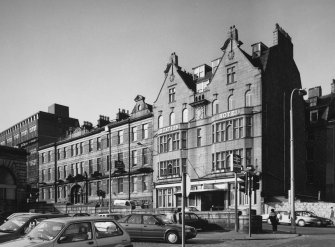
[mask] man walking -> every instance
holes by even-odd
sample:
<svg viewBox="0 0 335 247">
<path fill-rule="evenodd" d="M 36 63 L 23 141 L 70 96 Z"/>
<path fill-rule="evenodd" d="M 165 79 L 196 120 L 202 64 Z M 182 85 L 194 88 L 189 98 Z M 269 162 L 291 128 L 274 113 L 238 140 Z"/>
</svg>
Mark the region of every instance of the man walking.
<svg viewBox="0 0 335 247">
<path fill-rule="evenodd" d="M 275 209 L 271 209 L 271 213 L 269 214 L 269 218 L 271 222 L 273 231 L 274 234 L 277 230 L 278 220 L 277 215 L 274 210 Z"/>
<path fill-rule="evenodd" d="M 330 215 L 330 219 L 334 222 L 332 223 L 335 224 L 334 217 L 334 212 L 333 207 L 331 207 Z"/>
</svg>

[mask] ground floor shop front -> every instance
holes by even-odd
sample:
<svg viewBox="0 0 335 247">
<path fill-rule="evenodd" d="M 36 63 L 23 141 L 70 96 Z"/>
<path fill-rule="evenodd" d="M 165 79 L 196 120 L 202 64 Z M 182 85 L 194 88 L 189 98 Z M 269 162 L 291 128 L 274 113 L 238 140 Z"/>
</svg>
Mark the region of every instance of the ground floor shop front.
<svg viewBox="0 0 335 247">
<path fill-rule="evenodd" d="M 233 209 L 235 205 L 235 182 L 234 178 L 229 178 L 225 179 L 206 180 L 198 181 L 191 181 L 191 188 L 189 196 L 187 198 L 187 206 L 191 207 L 195 207 L 200 211 L 222 210 Z M 181 183 L 175 183 L 171 184 L 156 184 L 153 195 L 154 208 L 176 208 L 182 206 Z M 244 193 L 237 191 L 238 208 L 241 209 L 247 208 L 249 204 L 249 197 Z M 259 193 L 252 191 L 251 198 L 252 207 L 256 207 L 260 202 Z"/>
</svg>

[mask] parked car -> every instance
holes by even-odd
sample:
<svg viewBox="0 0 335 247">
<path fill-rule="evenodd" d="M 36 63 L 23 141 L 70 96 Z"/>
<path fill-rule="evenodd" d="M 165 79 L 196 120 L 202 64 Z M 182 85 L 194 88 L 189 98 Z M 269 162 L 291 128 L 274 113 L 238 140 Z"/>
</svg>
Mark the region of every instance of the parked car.
<svg viewBox="0 0 335 247">
<path fill-rule="evenodd" d="M 11 219 L 12 218 L 17 216 L 28 215 L 35 215 L 39 213 L 25 212 L 16 212 L 11 214 L 7 217 L 6 221 Z"/>
<path fill-rule="evenodd" d="M 220 211 L 225 210 L 225 207 L 221 205 L 212 205 L 209 210 L 212 211 Z"/>
<path fill-rule="evenodd" d="M 14 213 L 11 211 L 3 211 L 5 212 L 1 212 L 0 215 L 0 225 L 4 223 L 7 219 L 8 216 Z"/>
<path fill-rule="evenodd" d="M 194 212 L 199 211 L 196 207 L 192 206 L 187 206 L 189 207 L 185 207 L 185 212 Z M 181 206 L 180 208 L 179 206 L 177 209 L 178 212 L 181 212 L 182 210 Z"/>
<path fill-rule="evenodd" d="M 313 213 L 308 211 L 295 211 L 296 217 L 296 225 L 301 226 L 320 226 L 323 224 L 321 218 L 317 216 Z M 286 211 L 277 211 L 277 216 L 279 224 L 291 224 L 291 216 L 290 212 Z M 264 222 L 265 218 L 270 225 L 271 223 L 269 219 L 268 220 L 268 215 L 264 214 L 266 215 L 262 215 L 262 219 Z"/>
<path fill-rule="evenodd" d="M 208 222 L 207 219 L 204 219 L 200 217 L 196 214 L 192 212 L 185 212 L 185 225 L 191 226 L 197 229 L 201 229 L 203 230 L 208 226 Z M 166 213 L 167 218 L 175 223 L 180 224 L 182 224 L 182 213 L 180 212 L 176 213 Z"/>
<path fill-rule="evenodd" d="M 36 246 L 41 247 L 60 246 L 64 247 L 87 246 L 97 247 L 98 246 L 108 246 L 131 247 L 133 246 L 129 235 L 118 223 L 111 219 L 99 217 L 67 217 L 65 218 L 56 218 L 45 220 L 37 226 L 28 234 L 25 237 L 2 244 L 1 247 L 13 247 L 22 246 L 29 247 Z"/>
<path fill-rule="evenodd" d="M 99 213 L 98 216 L 101 217 L 108 217 L 115 220 L 118 220 L 123 217 L 123 215 L 118 213 Z"/>
<path fill-rule="evenodd" d="M 73 215 L 73 217 L 77 217 L 86 216 L 90 216 L 90 214 L 86 213 L 77 213 Z"/>
<path fill-rule="evenodd" d="M 318 216 L 314 213 L 309 211 L 296 211 L 297 217 L 301 216 L 315 218 L 318 220 L 316 224 L 316 226 L 325 226 L 332 225 L 333 223 L 331 219 L 330 221 L 330 219 Z"/>
<path fill-rule="evenodd" d="M 181 242 L 182 230 L 182 226 L 178 224 L 175 224 L 164 215 L 162 214 L 131 214 L 124 217 L 117 221 L 129 232 L 131 239 L 149 239 L 162 240 L 173 244 Z M 185 226 L 185 233 L 186 239 L 196 238 L 197 232 L 195 227 Z"/>
<path fill-rule="evenodd" d="M 50 218 L 65 217 L 65 215 L 61 214 L 44 214 L 33 213 L 29 214 L 26 214 L 14 216 L 0 226 L 0 243 L 19 238 L 30 232 L 32 229 L 42 221 Z"/>
</svg>

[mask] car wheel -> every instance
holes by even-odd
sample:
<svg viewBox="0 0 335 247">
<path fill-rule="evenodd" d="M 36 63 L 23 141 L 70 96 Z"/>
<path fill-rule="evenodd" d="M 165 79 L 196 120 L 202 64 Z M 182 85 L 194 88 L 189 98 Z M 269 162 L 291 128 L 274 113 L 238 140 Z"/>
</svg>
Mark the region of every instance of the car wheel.
<svg viewBox="0 0 335 247">
<path fill-rule="evenodd" d="M 298 225 L 302 227 L 305 226 L 305 221 L 303 220 L 299 220 L 298 223 Z"/>
<path fill-rule="evenodd" d="M 168 232 L 166 236 L 166 240 L 168 243 L 175 244 L 179 242 L 179 237 L 177 233 L 172 231 Z"/>
</svg>

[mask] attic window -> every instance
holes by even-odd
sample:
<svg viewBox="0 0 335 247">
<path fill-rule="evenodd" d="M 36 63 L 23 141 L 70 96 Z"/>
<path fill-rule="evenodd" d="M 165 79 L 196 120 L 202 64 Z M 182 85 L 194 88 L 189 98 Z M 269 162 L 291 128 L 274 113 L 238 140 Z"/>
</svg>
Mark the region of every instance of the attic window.
<svg viewBox="0 0 335 247">
<path fill-rule="evenodd" d="M 138 105 L 137 110 L 140 111 L 141 109 L 141 105 Z"/>
<path fill-rule="evenodd" d="M 204 65 L 200 66 L 194 69 L 194 79 L 201 78 L 205 76 L 205 72 Z"/>
</svg>

